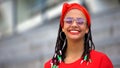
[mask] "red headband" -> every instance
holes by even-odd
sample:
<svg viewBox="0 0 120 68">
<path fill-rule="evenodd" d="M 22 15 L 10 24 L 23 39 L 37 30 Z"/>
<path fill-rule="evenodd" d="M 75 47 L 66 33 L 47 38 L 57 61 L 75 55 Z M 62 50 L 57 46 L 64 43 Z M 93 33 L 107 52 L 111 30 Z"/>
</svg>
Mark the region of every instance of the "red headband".
<svg viewBox="0 0 120 68">
<path fill-rule="evenodd" d="M 75 3 L 70 4 L 66 3 L 65 2 L 62 9 L 62 13 L 60 19 L 60 24 L 62 28 L 64 25 L 64 21 L 63 21 L 65 16 L 69 10 L 74 9 L 78 9 L 83 12 L 84 15 L 86 16 L 88 27 L 90 27 L 90 21 L 91 23 L 90 18 L 90 16 L 88 12 L 84 7 L 79 4 Z"/>
</svg>

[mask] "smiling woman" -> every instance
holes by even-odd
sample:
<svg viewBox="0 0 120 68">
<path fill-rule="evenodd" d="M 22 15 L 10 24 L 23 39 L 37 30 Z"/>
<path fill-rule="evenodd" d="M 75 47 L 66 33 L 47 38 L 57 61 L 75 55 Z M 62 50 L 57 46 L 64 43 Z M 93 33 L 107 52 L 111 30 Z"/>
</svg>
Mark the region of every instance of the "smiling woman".
<svg viewBox="0 0 120 68">
<path fill-rule="evenodd" d="M 82 6 L 79 4 L 75 3 L 67 4 L 69 3 L 64 3 L 62 10 L 62 12 L 60 20 L 60 24 L 58 34 L 55 50 L 55 52 L 52 59 L 51 59 L 47 62 L 45 64 L 44 68 L 113 68 L 113 66 L 110 60 L 105 54 L 101 53 L 102 52 L 95 51 L 95 47 L 93 42 L 92 40 L 91 29 L 91 25 L 90 16 L 86 9 Z"/>
<path fill-rule="evenodd" d="M 76 41 L 78 38 L 79 42 L 82 38 L 84 41 L 84 38 L 83 38 L 86 32 L 87 33 L 88 33 L 88 29 L 87 25 L 85 21 L 86 20 L 85 16 L 82 12 L 77 9 L 73 9 L 71 10 L 66 14 L 64 22 L 64 27 L 63 25 L 62 31 L 65 33 L 67 40 L 71 40 L 69 39 L 74 40 L 75 40 L 76 37 Z M 69 21 L 67 20 L 65 19 L 69 19 Z M 71 18 L 71 22 L 70 20 Z"/>
</svg>

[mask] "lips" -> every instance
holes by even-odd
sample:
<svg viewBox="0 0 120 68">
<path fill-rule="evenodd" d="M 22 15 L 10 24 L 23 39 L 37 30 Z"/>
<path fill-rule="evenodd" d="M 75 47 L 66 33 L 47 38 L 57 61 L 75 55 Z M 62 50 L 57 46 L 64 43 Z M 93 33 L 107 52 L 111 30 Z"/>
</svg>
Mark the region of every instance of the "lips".
<svg viewBox="0 0 120 68">
<path fill-rule="evenodd" d="M 81 34 L 80 33 L 80 31 L 78 30 L 69 30 L 69 33 L 73 35 Z"/>
</svg>

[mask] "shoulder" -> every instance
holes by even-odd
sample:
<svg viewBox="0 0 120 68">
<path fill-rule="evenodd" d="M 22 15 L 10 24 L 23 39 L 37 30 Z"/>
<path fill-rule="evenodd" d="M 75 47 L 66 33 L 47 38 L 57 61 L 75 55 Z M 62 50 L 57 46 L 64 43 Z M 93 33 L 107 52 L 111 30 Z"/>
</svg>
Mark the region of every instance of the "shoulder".
<svg viewBox="0 0 120 68">
<path fill-rule="evenodd" d="M 102 57 L 107 56 L 107 55 L 101 52 L 95 50 L 91 50 L 90 55 L 93 55 L 97 57 Z"/>
<path fill-rule="evenodd" d="M 94 60 L 95 62 L 100 64 L 100 68 L 113 68 L 113 65 L 111 61 L 107 55 L 101 52 L 93 50 L 91 50 L 90 54 L 92 60 L 93 58 L 93 62 Z"/>
<path fill-rule="evenodd" d="M 52 66 L 50 64 L 51 60 L 52 59 L 48 60 L 46 63 L 45 61 L 44 68 L 50 68 Z"/>
<path fill-rule="evenodd" d="M 90 55 L 92 57 L 98 59 L 109 59 L 107 55 L 105 53 L 94 50 L 91 50 Z"/>
</svg>

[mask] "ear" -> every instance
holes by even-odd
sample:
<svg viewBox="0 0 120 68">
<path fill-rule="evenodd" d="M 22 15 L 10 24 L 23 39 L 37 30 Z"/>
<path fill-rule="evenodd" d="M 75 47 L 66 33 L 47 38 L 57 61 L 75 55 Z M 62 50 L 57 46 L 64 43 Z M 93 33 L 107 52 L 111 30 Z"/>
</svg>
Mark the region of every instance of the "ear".
<svg viewBox="0 0 120 68">
<path fill-rule="evenodd" d="M 86 29 L 85 33 L 87 34 L 89 32 L 89 28 L 87 26 Z"/>
<path fill-rule="evenodd" d="M 62 29 L 63 33 L 65 31 L 63 27 Z"/>
</svg>

